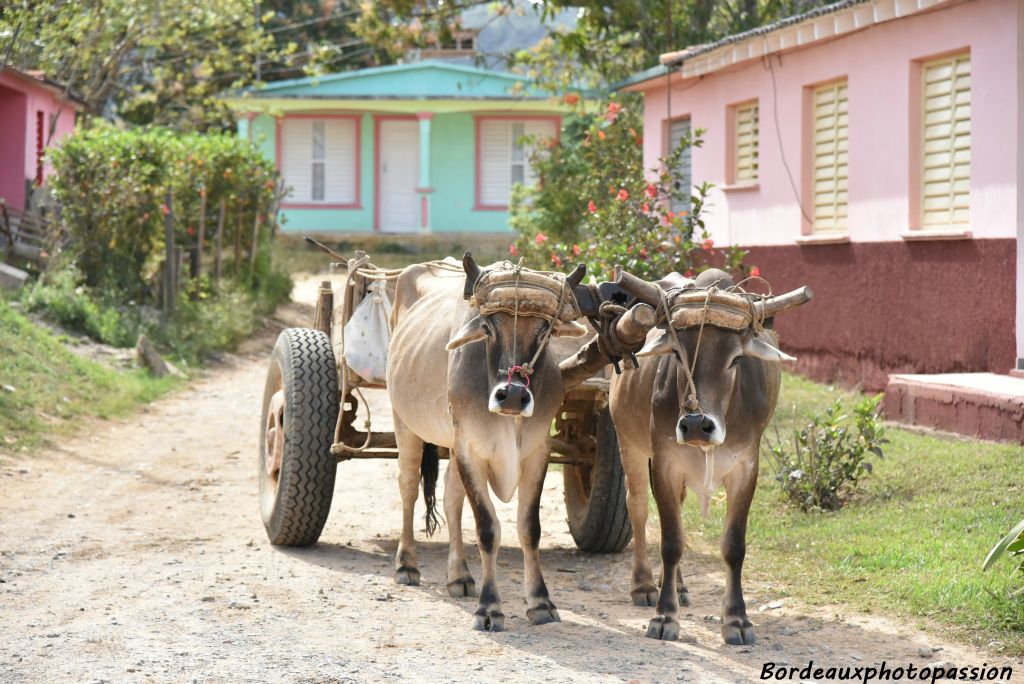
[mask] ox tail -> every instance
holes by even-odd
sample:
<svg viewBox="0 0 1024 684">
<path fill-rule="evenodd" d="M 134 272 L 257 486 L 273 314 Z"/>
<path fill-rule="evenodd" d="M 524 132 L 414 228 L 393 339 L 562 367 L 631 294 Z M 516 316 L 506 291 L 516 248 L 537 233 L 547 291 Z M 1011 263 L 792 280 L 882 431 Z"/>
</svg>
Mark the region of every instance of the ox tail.
<svg viewBox="0 0 1024 684">
<path fill-rule="evenodd" d="M 431 537 L 439 527 L 436 507 L 436 486 L 439 475 L 439 454 L 437 445 L 424 443 L 420 469 L 424 498 L 426 506 L 425 521 L 426 534 Z"/>
</svg>

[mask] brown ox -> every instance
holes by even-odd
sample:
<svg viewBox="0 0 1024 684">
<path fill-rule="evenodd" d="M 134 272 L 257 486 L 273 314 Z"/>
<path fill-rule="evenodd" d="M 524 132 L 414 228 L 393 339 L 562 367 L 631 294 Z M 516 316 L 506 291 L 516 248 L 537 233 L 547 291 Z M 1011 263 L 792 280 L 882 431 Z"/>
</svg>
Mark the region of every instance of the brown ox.
<svg viewBox="0 0 1024 684">
<path fill-rule="evenodd" d="M 582 336 L 587 329 L 573 320 L 579 313 L 571 290 L 584 277 L 582 265 L 568 278 L 530 273 L 533 283 L 547 286 L 533 289 L 520 309 L 518 297 L 510 313 L 508 270 L 497 266 L 481 271 L 467 251 L 463 261 L 465 280 L 433 272 L 428 265 L 411 265 L 399 277 L 393 311 L 393 335 L 389 351 L 387 385 L 393 409 L 403 505 L 403 528 L 396 558 L 396 582 L 415 585 L 420 582 L 413 531 L 413 513 L 421 473 L 436 472 L 436 447 L 449 448 L 452 462 L 446 473 L 444 503 L 450 538 L 446 585 L 453 596 L 473 596 L 476 588 L 465 559 L 461 531 L 462 502 L 467 494 L 474 514 L 483 569 L 482 587 L 472 627 L 479 630 L 502 631 L 505 623 L 496 582 L 497 553 L 500 543 L 500 528 L 487 486 L 505 503 L 519 487 L 517 528 L 524 556 L 524 584 L 528 617 L 534 625 L 560 620 L 541 573 L 538 548 L 540 534 L 539 501 L 547 466 L 549 427 L 565 396 L 565 383 L 557 360 L 546 344 L 547 336 Z M 575 366 L 566 381 L 579 382 L 605 364 L 601 361 L 583 368 Z M 431 515 L 432 496 L 426 476 L 423 485 Z M 490 306 L 494 295 L 503 301 L 505 306 Z M 492 287 L 501 277 L 505 279 L 503 287 Z M 532 360 L 532 369 L 521 367 Z"/>
<path fill-rule="evenodd" d="M 810 298 L 809 288 L 777 298 L 753 303 L 736 294 L 733 307 L 725 295 L 715 304 L 706 293 L 726 290 L 734 284 L 727 274 L 714 268 L 689 281 L 675 273 L 655 286 L 622 273 L 619 284 L 641 301 L 670 310 L 671 325 L 661 324 L 638 355 L 643 358 L 639 370 L 614 377 L 611 385 L 610 408 L 616 427 L 627 484 L 627 504 L 634 533 L 635 554 L 631 594 L 635 605 L 656 605 L 656 614 L 649 624 L 647 637 L 675 641 L 679 631 L 677 616 L 680 603 L 689 604 L 679 569 L 683 540 L 680 510 L 687 488 L 695 490 L 705 511 L 712 493 L 724 483 L 727 495 L 727 509 L 721 549 L 727 572 L 722 618 L 722 635 L 727 644 L 752 644 L 756 637 L 748 619 L 741 584 L 747 517 L 756 486 L 760 439 L 776 407 L 780 383 L 779 361 L 790 358 L 778 350 L 774 333 L 760 329 L 761 320 Z M 661 524 L 662 581 L 659 595 L 647 556 L 645 532 L 649 472 L 653 477 L 653 490 Z"/>
</svg>

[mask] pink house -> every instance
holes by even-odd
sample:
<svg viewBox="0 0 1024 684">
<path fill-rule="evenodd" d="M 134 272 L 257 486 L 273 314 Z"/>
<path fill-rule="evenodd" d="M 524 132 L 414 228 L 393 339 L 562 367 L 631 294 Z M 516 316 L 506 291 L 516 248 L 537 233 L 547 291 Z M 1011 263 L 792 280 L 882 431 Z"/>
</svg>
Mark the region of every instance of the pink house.
<svg viewBox="0 0 1024 684">
<path fill-rule="evenodd" d="M 0 160 L 0 199 L 9 206 L 19 210 L 25 208 L 27 190 L 33 183 L 42 184 L 48 171 L 43 159 L 45 147 L 56 142 L 73 129 L 76 111 L 80 110 L 80 104 L 72 98 L 66 97 L 61 87 L 42 78 L 7 67 L 0 66 Z M 54 133 L 50 137 L 50 128 L 55 116 L 56 122 Z"/>
<path fill-rule="evenodd" d="M 741 245 L 778 292 L 809 284 L 817 294 L 814 303 L 778 320 L 780 336 L 802 372 L 824 380 L 839 380 L 877 390 L 885 387 L 891 373 L 993 372 L 1008 382 L 1011 367 L 1024 372 L 1024 203 L 1020 194 L 1024 177 L 1024 7 L 1015 0 L 847 0 L 758 29 L 662 56 L 662 65 L 633 76 L 618 87 L 644 95 L 645 165 L 652 168 L 686 128 L 706 128 L 704 146 L 687 154 L 681 171 L 695 182 L 713 182 L 708 223 L 716 243 Z"/>
</svg>

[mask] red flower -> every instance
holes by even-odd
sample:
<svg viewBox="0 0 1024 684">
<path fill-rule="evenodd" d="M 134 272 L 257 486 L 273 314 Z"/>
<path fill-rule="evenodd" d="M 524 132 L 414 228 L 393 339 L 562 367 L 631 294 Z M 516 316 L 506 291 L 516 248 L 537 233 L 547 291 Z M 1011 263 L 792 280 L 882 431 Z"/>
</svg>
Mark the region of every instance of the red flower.
<svg viewBox="0 0 1024 684">
<path fill-rule="evenodd" d="M 642 145 L 643 144 L 643 140 L 642 136 L 637 135 L 639 136 L 636 137 L 636 141 L 638 145 Z"/>
<path fill-rule="evenodd" d="M 643 212 L 647 214 L 650 210 L 650 207 L 648 203 L 644 202 L 641 207 Z"/>
<path fill-rule="evenodd" d="M 631 126 L 629 129 L 628 127 L 628 132 L 635 138 L 639 137 L 636 131 Z"/>
<path fill-rule="evenodd" d="M 619 190 L 615 198 L 620 201 L 625 201 L 629 199 L 629 194 L 624 188 Z"/>
<path fill-rule="evenodd" d="M 510 255 L 515 256 L 519 253 L 518 252 L 515 244 L 511 243 L 509 246 L 509 251 Z"/>
<path fill-rule="evenodd" d="M 603 140 L 607 137 L 603 130 L 598 130 L 597 134 L 598 134 L 599 139 Z"/>
<path fill-rule="evenodd" d="M 595 202 L 591 199 L 588 203 L 587 207 L 588 209 L 591 213 L 596 213 L 597 209 Z"/>
<path fill-rule="evenodd" d="M 642 248 L 639 252 L 640 257 L 646 259 L 648 255 L 648 251 L 646 248 Z"/>
<path fill-rule="evenodd" d="M 161 205 L 161 210 L 164 216 L 169 215 L 170 211 L 169 207 L 165 204 Z"/>
<path fill-rule="evenodd" d="M 750 271 L 750 276 L 753 277 L 759 277 L 761 276 L 761 272 L 758 266 L 753 266 Z"/>
<path fill-rule="evenodd" d="M 195 231 L 194 227 L 188 225 L 187 230 L 187 234 L 190 236 L 195 236 L 196 231 Z"/>
<path fill-rule="evenodd" d="M 540 245 L 548 240 L 548 237 L 542 233 L 538 232 L 535 238 L 535 244 Z"/>
<path fill-rule="evenodd" d="M 657 194 L 657 189 L 654 184 L 648 184 L 645 190 L 645 192 L 649 198 L 656 198 Z"/>
<path fill-rule="evenodd" d="M 606 120 L 611 121 L 615 121 L 619 112 L 621 111 L 622 105 L 616 102 L 609 103 L 606 118 Z"/>
<path fill-rule="evenodd" d="M 712 239 L 708 238 L 703 242 L 702 247 L 705 251 L 709 251 L 713 248 L 714 244 Z"/>
<path fill-rule="evenodd" d="M 627 254 L 631 254 L 632 253 L 634 248 L 633 245 L 629 245 L 626 250 Z"/>
<path fill-rule="evenodd" d="M 695 273 L 691 270 L 687 270 L 686 272 L 685 270 L 684 276 L 687 278 L 693 278 L 694 274 Z"/>
<path fill-rule="evenodd" d="M 574 93 L 569 93 L 563 96 L 563 102 L 568 105 L 573 106 L 577 104 L 580 99 L 578 94 Z"/>
<path fill-rule="evenodd" d="M 671 221 L 675 218 L 675 214 L 671 211 L 667 211 L 669 212 L 666 212 L 666 218 Z"/>
<path fill-rule="evenodd" d="M 578 256 L 581 252 L 580 248 L 578 244 L 574 244 L 572 248 L 572 252 L 573 256 Z"/>
<path fill-rule="evenodd" d="M 551 261 L 555 266 L 560 268 L 562 265 L 562 261 L 560 257 L 556 254 L 552 254 L 551 259 Z"/>
</svg>

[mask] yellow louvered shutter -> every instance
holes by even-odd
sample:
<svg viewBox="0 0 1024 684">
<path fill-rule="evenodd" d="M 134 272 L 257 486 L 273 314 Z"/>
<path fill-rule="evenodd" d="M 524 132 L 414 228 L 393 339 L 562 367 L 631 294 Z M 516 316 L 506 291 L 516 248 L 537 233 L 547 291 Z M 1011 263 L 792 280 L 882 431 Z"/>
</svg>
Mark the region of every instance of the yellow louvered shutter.
<svg viewBox="0 0 1024 684">
<path fill-rule="evenodd" d="M 847 81 L 816 87 L 813 92 L 813 232 L 847 232 L 848 127 Z"/>
<path fill-rule="evenodd" d="M 969 53 L 925 63 L 922 68 L 922 167 L 921 228 L 943 228 L 969 222 L 970 157 L 970 125 L 971 103 Z"/>
<path fill-rule="evenodd" d="M 759 128 L 759 113 L 757 103 L 737 107 L 735 114 L 735 165 L 734 182 L 738 185 L 751 185 L 758 182 Z"/>
</svg>

